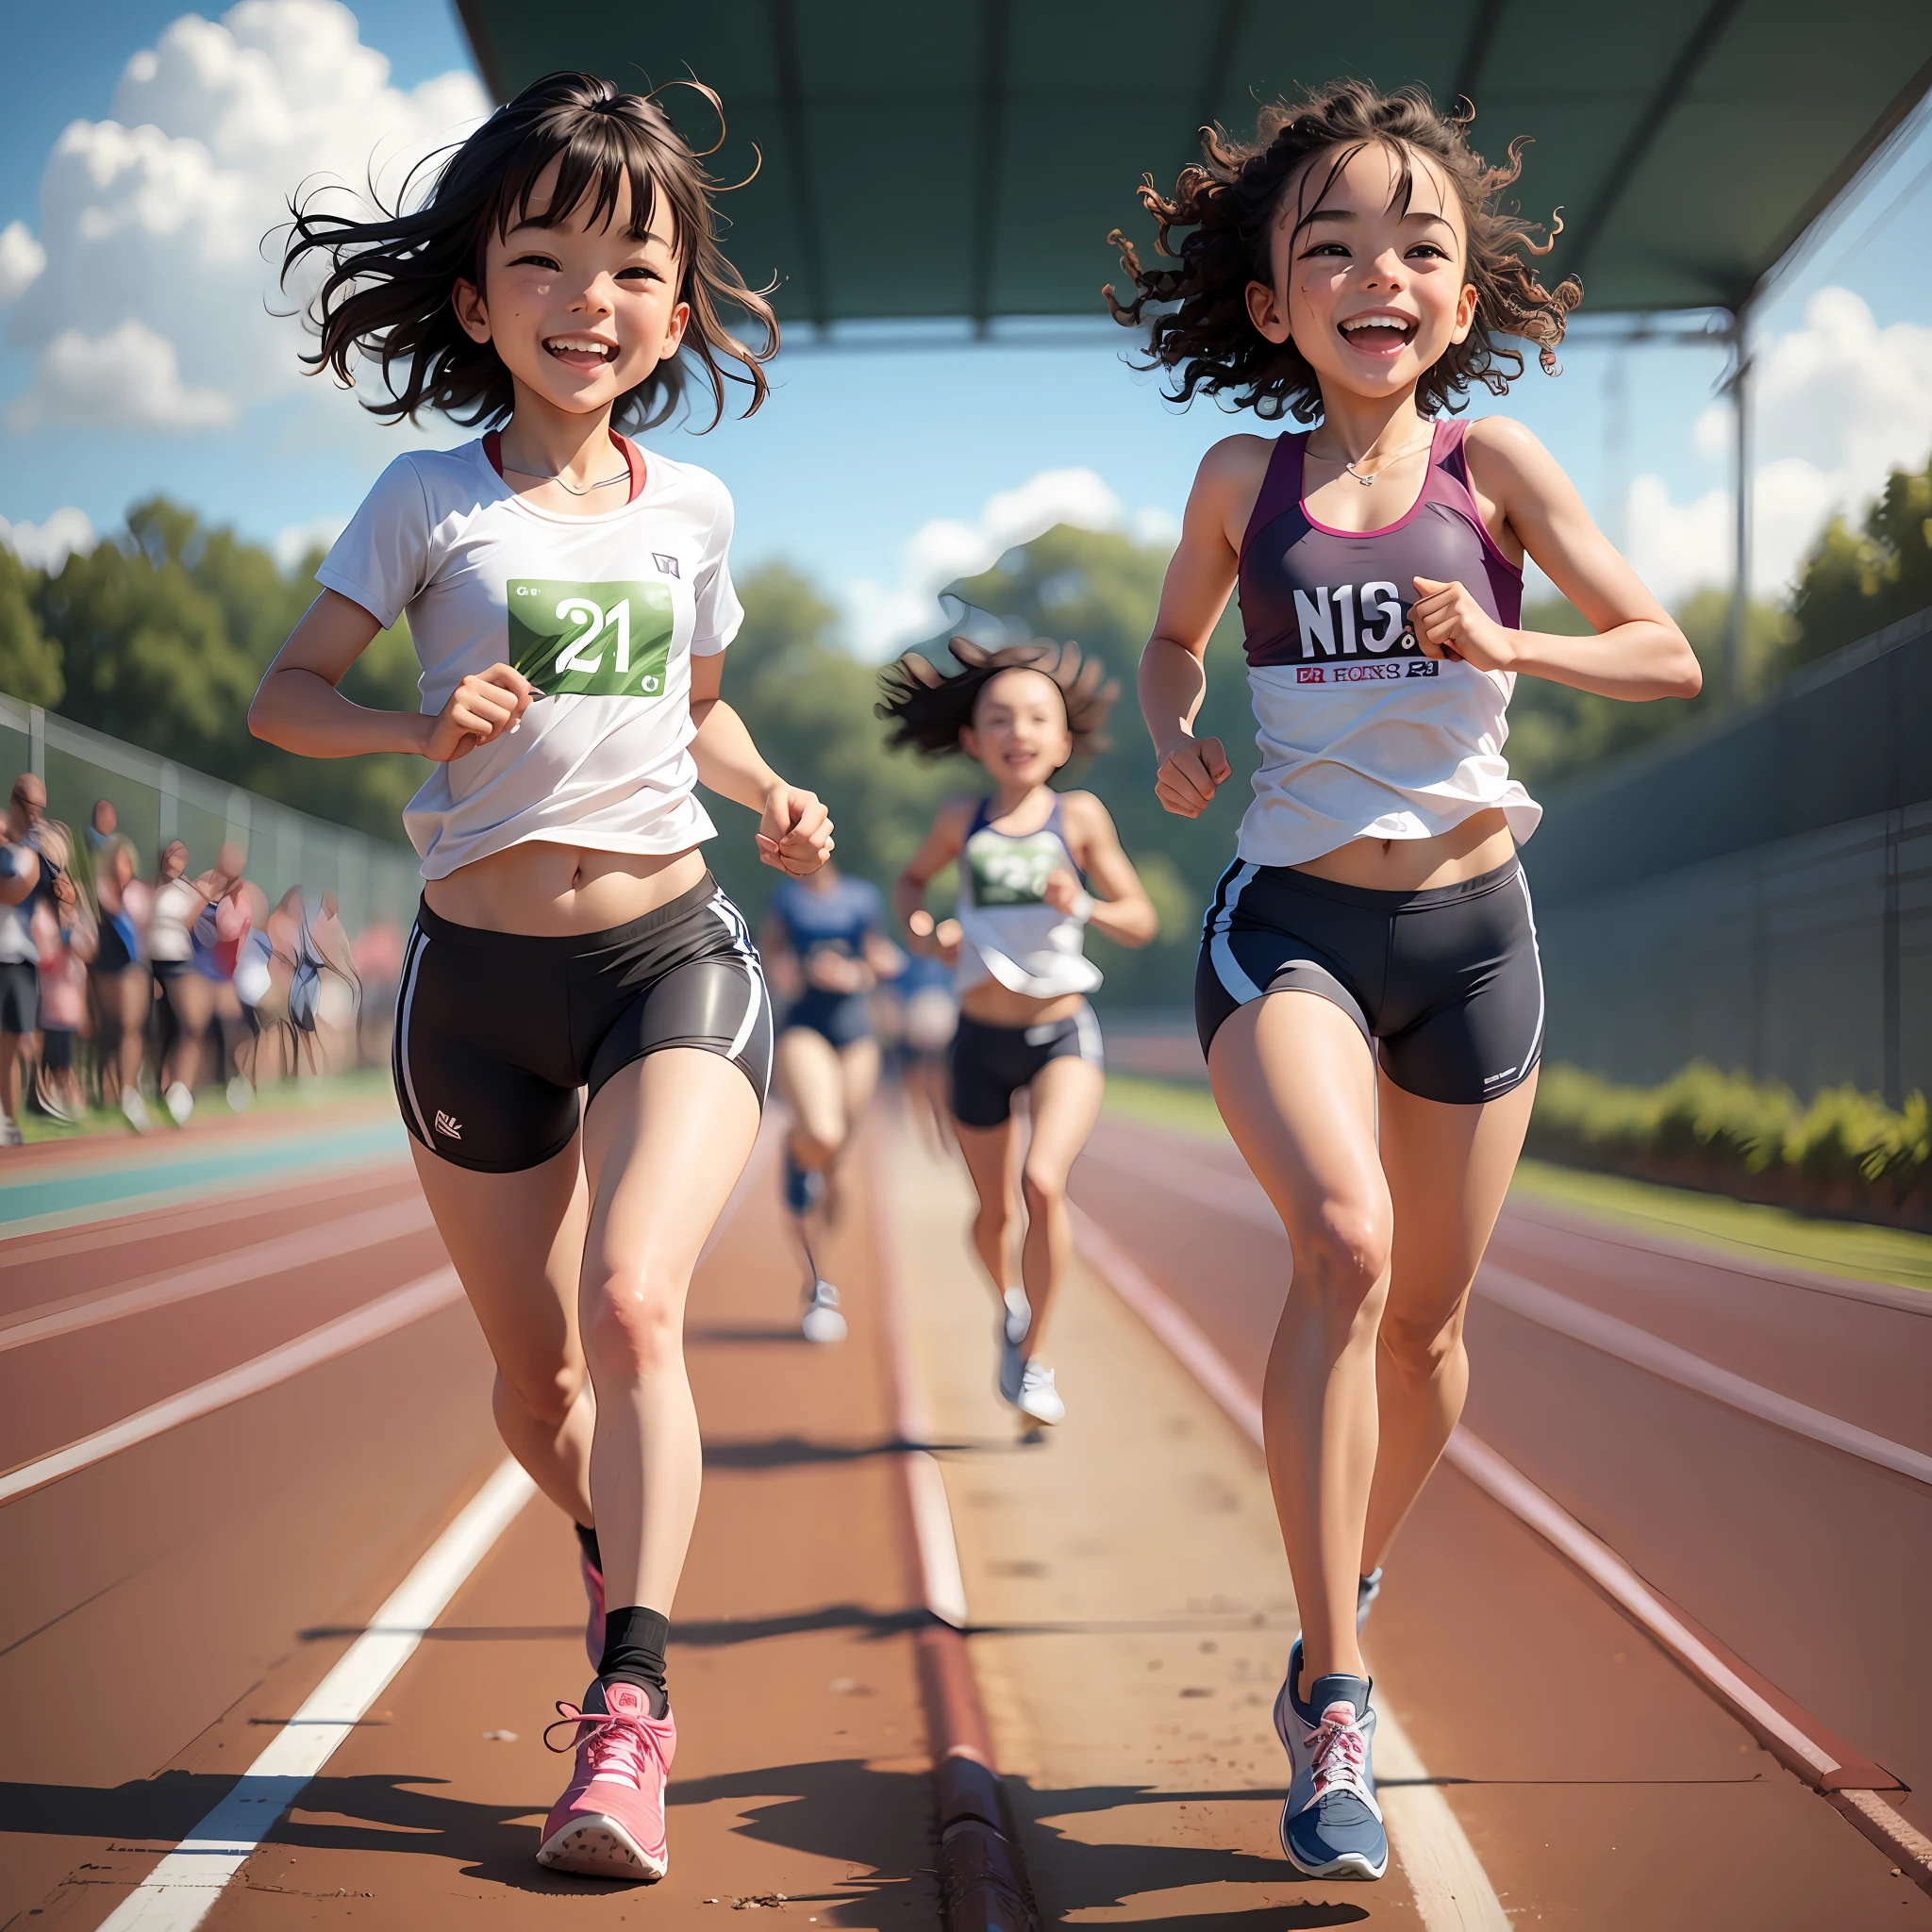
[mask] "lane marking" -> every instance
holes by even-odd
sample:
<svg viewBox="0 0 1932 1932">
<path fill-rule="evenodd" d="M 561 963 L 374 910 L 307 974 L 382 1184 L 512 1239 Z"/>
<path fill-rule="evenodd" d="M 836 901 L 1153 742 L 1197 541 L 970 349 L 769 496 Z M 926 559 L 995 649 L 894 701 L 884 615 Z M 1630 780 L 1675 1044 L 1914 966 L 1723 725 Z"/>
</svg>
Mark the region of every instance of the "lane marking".
<svg viewBox="0 0 1932 1932">
<path fill-rule="evenodd" d="M 1474 1291 L 1530 1321 L 1750 1416 L 1920 1482 L 1932 1485 L 1932 1457 L 1739 1375 L 1644 1329 L 1507 1271 L 1484 1263 L 1476 1276 Z M 1260 1185 L 1178 1155 L 1157 1165 L 1095 1147 L 1087 1157 L 1215 1211 L 1284 1237 L 1279 1220 Z"/>
<path fill-rule="evenodd" d="M 42 1306 L 0 1321 L 0 1353 L 282 1273 L 372 1247 L 435 1225 L 426 1202 L 420 1198 L 394 1203 L 238 1249 L 215 1261 L 178 1268 L 121 1289 Z"/>
<path fill-rule="evenodd" d="M 385 1690 L 456 1594 L 535 1492 L 533 1482 L 514 1461 L 506 1460 L 426 1552 L 344 1655 L 234 1786 L 106 1921 L 100 1932 L 195 1932 L 232 1878 Z"/>
<path fill-rule="evenodd" d="M 0 1476 L 1 1506 L 183 1424 L 227 1407 L 421 1320 L 463 1298 L 455 1269 L 445 1266 L 268 1352 Z"/>
<path fill-rule="evenodd" d="M 1378 1793 L 1392 1841 L 1427 1932 L 1509 1932 L 1510 1923 L 1472 1843 L 1441 1790 L 1427 1781 L 1429 1774 L 1406 1731 L 1385 1704 L 1378 1702 L 1375 1747 L 1379 1774 L 1392 1782 L 1378 1785 Z M 1264 1448 L 1261 1407 L 1206 1335 L 1076 1204 L 1068 1203 L 1076 1244 L 1093 1270 L 1169 1348 L 1257 1449 Z"/>
<path fill-rule="evenodd" d="M 1485 1264 L 1478 1273 L 1475 1289 L 1487 1299 L 1537 1324 L 1758 1420 L 1927 1485 L 1932 1485 L 1932 1457 L 1742 1377 L 1643 1329 L 1507 1271 Z"/>
</svg>

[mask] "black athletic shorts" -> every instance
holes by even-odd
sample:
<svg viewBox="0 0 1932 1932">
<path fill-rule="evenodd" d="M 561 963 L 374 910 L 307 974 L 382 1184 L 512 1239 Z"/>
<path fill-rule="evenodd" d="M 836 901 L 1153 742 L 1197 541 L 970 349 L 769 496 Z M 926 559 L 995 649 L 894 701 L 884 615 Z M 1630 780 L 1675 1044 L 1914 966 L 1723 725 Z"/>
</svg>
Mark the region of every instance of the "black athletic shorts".
<svg viewBox="0 0 1932 1932">
<path fill-rule="evenodd" d="M 1013 1092 L 1029 1084 L 1052 1059 L 1076 1057 L 1104 1071 L 1104 1053 L 1098 1022 L 1091 1008 L 1084 1003 L 1077 1012 L 1060 1020 L 1022 1028 L 990 1025 L 961 1013 L 951 1049 L 953 1112 L 961 1124 L 985 1129 L 1004 1124 L 1010 1117 Z"/>
<path fill-rule="evenodd" d="M 566 1148 L 579 1124 L 579 1088 L 592 1100 L 605 1082 L 629 1063 L 664 1047 L 694 1047 L 721 1054 L 741 1069 L 763 1105 L 771 1068 L 774 1023 L 761 963 L 743 918 L 708 874 L 699 886 L 642 918 L 605 932 L 561 937 L 514 935 L 459 925 L 422 906 L 406 951 L 391 1052 L 393 1076 L 406 1124 L 420 1142 L 454 1164 L 483 1172 L 511 1172 L 535 1167 Z"/>
<path fill-rule="evenodd" d="M 809 987 L 790 1008 L 784 1023 L 786 1031 L 798 1026 L 816 1032 L 837 1050 L 873 1036 L 869 1001 L 863 993 L 838 993 Z"/>
<path fill-rule="evenodd" d="M 30 961 L 0 961 L 0 1033 L 25 1036 L 39 1029 L 39 988 L 37 964 Z"/>
<path fill-rule="evenodd" d="M 1515 860 L 1473 879 L 1414 892 L 1390 892 L 1341 884 L 1289 868 L 1236 862 L 1223 877 L 1206 918 L 1195 982 L 1196 1023 L 1205 1055 L 1224 1021 L 1243 1004 L 1285 989 L 1317 992 L 1353 1017 L 1393 1085 L 1425 1099 L 1464 1106 L 1497 1098 L 1520 1085 L 1537 1066 L 1543 1039 L 1543 989 L 1529 895 L 1519 861 Z"/>
<path fill-rule="evenodd" d="M 71 1071 L 75 1062 L 75 1029 L 47 1026 L 42 1032 L 42 1058 L 44 1069 L 51 1074 Z"/>
</svg>

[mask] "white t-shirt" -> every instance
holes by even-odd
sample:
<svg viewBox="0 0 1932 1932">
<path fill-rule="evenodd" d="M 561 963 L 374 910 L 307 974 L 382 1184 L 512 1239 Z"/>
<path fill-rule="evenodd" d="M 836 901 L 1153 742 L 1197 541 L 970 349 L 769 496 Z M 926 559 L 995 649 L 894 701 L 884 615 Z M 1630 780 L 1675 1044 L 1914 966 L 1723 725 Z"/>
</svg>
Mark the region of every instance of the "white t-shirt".
<svg viewBox="0 0 1932 1932">
<path fill-rule="evenodd" d="M 449 452 L 412 451 L 391 463 L 316 575 L 320 583 L 360 605 L 387 628 L 407 613 L 421 669 L 422 710 L 439 713 L 462 677 L 508 660 L 541 691 L 512 732 L 435 770 L 405 810 L 405 826 L 431 880 L 516 843 L 537 840 L 636 854 L 679 853 L 716 832 L 694 794 L 689 658 L 723 652 L 743 619 L 727 570 L 733 509 L 726 489 L 707 471 L 646 452 L 644 487 L 628 505 L 592 516 L 565 516 L 534 507 L 507 487 L 478 440 Z"/>
</svg>

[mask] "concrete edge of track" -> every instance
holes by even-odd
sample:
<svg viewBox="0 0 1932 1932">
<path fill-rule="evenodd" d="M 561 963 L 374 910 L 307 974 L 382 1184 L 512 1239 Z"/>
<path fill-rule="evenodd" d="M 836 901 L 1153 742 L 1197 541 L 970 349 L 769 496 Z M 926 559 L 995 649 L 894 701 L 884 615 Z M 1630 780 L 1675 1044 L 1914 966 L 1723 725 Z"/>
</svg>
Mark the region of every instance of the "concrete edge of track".
<svg viewBox="0 0 1932 1932">
<path fill-rule="evenodd" d="M 1822 1724 L 1647 1585 L 1628 1564 L 1480 1439 L 1458 1425 L 1444 1458 L 1551 1545 L 1794 1774 L 1820 1793 L 1921 1887 L 1932 1892 L 1932 1841 L 1876 1793 L 1902 1789 L 1899 1780 L 1833 1736 Z M 1257 1447 L 1262 1443 L 1261 1407 L 1197 1327 L 1078 1207 L 1073 1207 L 1076 1242 L 1091 1265 L 1173 1351 Z M 1382 1718 L 1377 1750 L 1386 1757 L 1389 1720 Z"/>
<path fill-rule="evenodd" d="M 1419 1915 L 1427 1932 L 1507 1932 L 1511 1924 L 1474 1846 L 1399 1722 L 1378 1704 L 1375 1746 L 1378 1774 L 1389 1782 L 1379 1792 L 1394 1849 L 1415 1896 Z M 1258 1452 L 1263 1449 L 1261 1407 L 1207 1337 L 1082 1208 L 1069 1202 L 1076 1246 L 1091 1268 L 1192 1374 Z"/>
<path fill-rule="evenodd" d="M 344 1655 L 225 1796 L 107 1919 L 101 1932 L 195 1932 L 231 1880 L 400 1671 L 437 1619 L 536 1491 L 530 1477 L 508 1458 L 494 1470 L 387 1599 Z"/>
<path fill-rule="evenodd" d="M 930 1619 L 917 1633 L 917 1657 L 932 1759 L 939 1838 L 937 1867 L 946 1932 L 1038 1932 L 1039 1923 L 1020 1847 L 1008 1817 L 991 1730 L 965 1639 L 968 1607 L 942 1474 L 924 1444 L 932 1440 L 930 1422 L 913 1364 L 877 1131 L 867 1150 L 880 1305 L 880 1349 L 899 1453 L 919 1594 Z"/>
</svg>

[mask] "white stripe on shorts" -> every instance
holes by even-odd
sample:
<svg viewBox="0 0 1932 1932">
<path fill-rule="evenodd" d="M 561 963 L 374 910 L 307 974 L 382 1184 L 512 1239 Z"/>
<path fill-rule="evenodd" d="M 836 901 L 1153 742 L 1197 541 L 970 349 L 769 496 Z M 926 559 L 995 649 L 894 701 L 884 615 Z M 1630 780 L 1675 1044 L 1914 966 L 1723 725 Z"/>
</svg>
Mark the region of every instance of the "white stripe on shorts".
<svg viewBox="0 0 1932 1932">
<path fill-rule="evenodd" d="M 746 1012 L 727 1050 L 726 1058 L 740 1059 L 762 1014 L 769 1033 L 774 1024 L 770 998 L 760 959 L 741 914 L 722 891 L 715 893 L 710 905 L 732 935 L 733 944 L 746 967 L 749 995 Z"/>
<path fill-rule="evenodd" d="M 1242 969 L 1233 954 L 1228 937 L 1232 921 L 1241 894 L 1259 871 L 1256 864 L 1245 861 L 1227 891 L 1212 926 L 1208 952 L 1217 974 L 1226 991 L 1241 1005 L 1262 997 L 1262 991 Z"/>
<path fill-rule="evenodd" d="M 398 991 L 395 1024 L 394 1050 L 407 1102 L 414 1117 L 420 1138 L 425 1145 L 434 1147 L 434 1142 L 414 1088 L 408 1051 L 408 1031 L 421 960 L 428 943 L 427 937 L 419 926 L 412 930 L 410 943 Z"/>
</svg>

